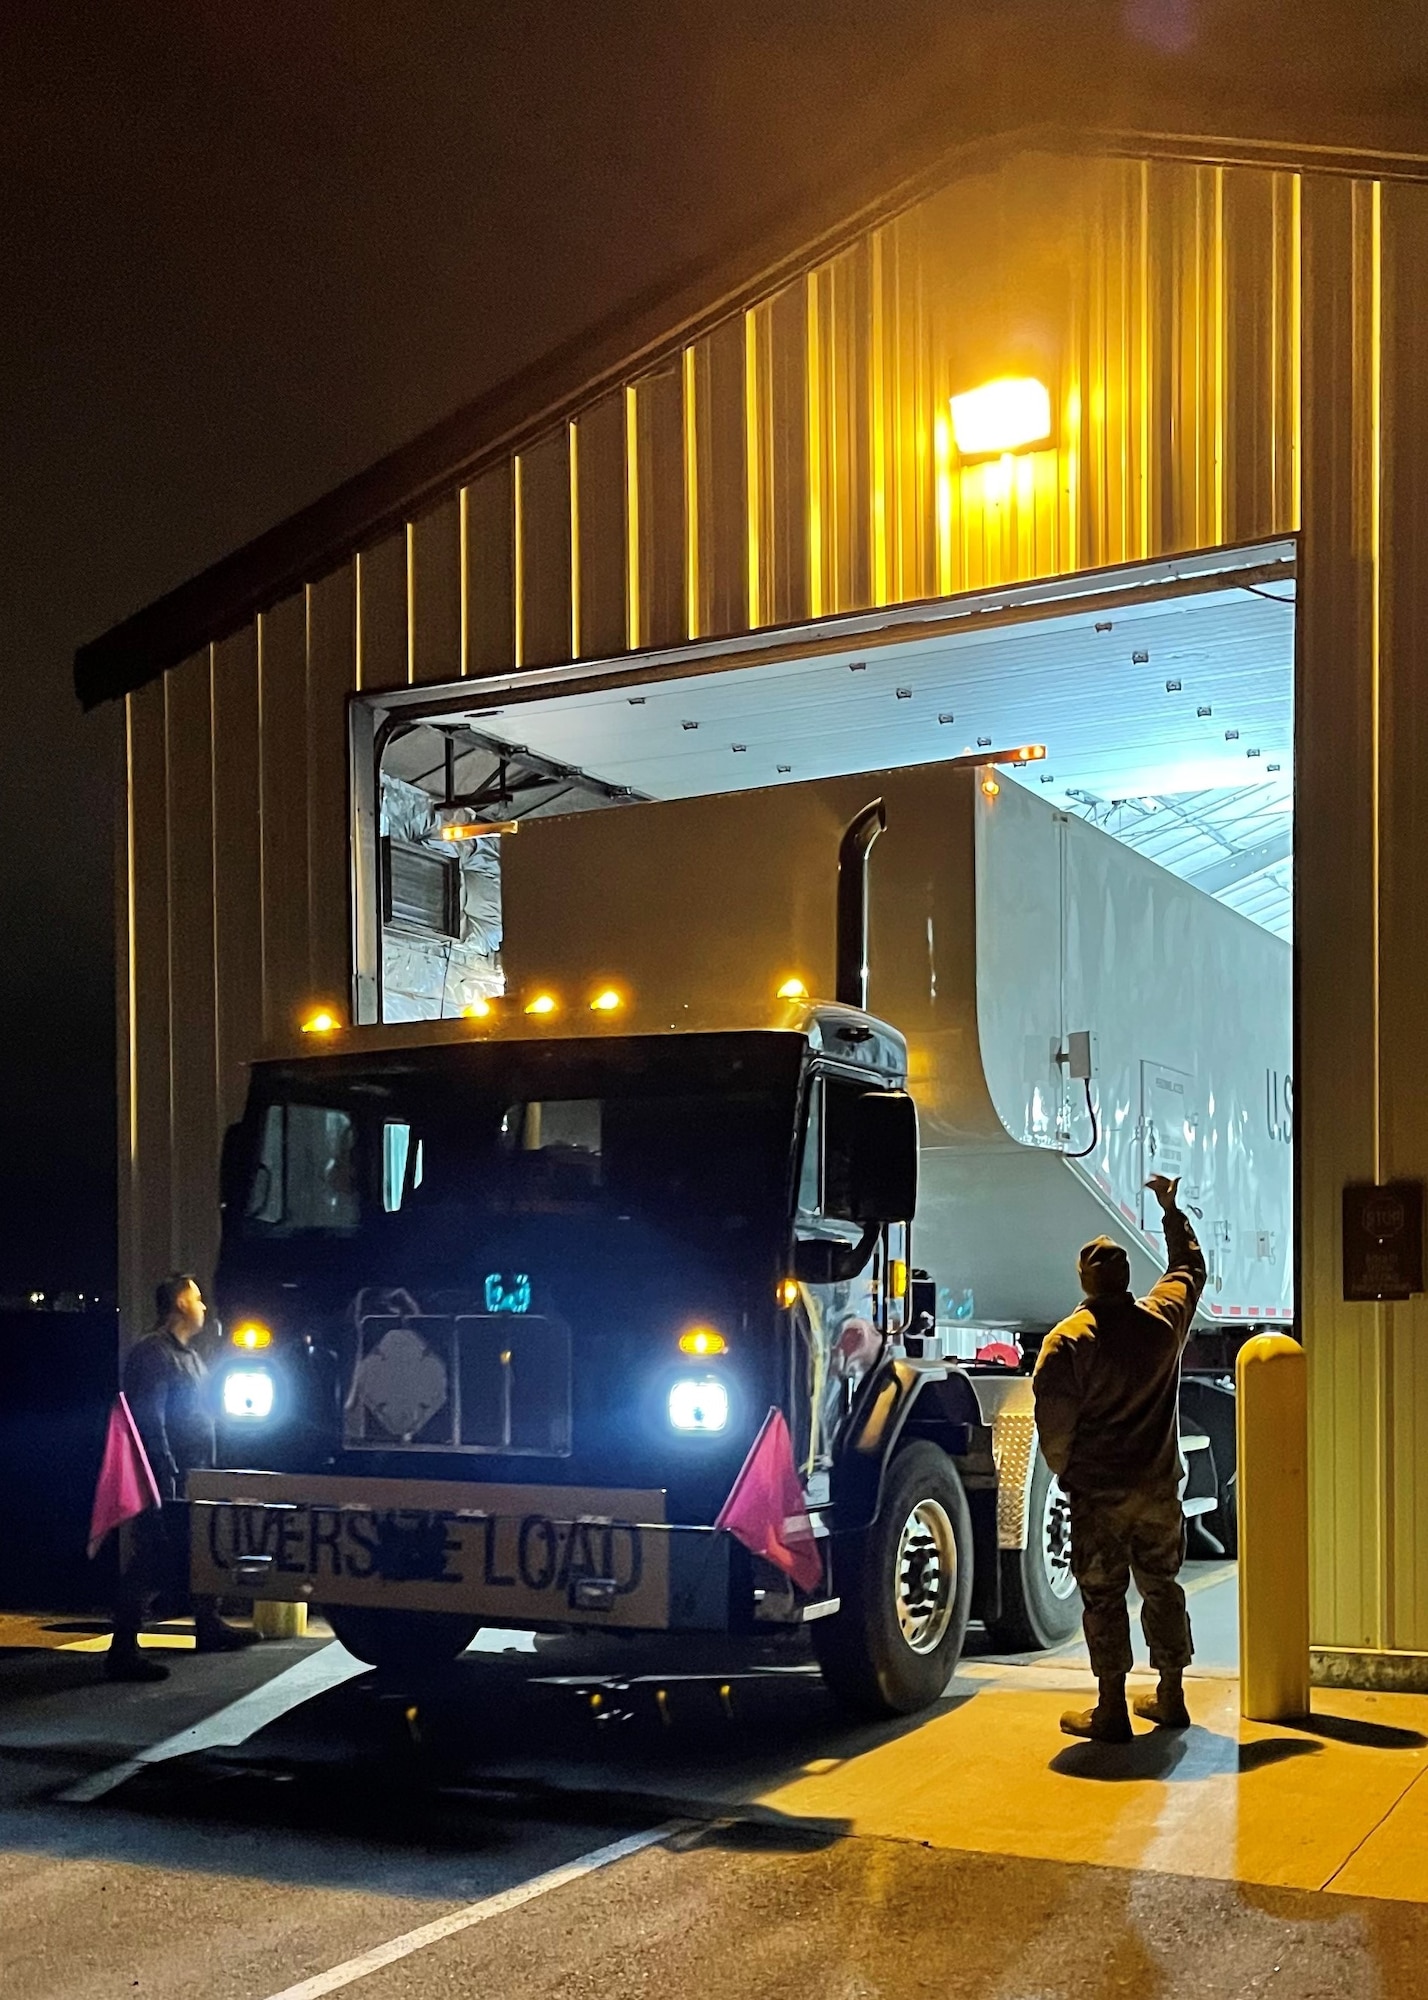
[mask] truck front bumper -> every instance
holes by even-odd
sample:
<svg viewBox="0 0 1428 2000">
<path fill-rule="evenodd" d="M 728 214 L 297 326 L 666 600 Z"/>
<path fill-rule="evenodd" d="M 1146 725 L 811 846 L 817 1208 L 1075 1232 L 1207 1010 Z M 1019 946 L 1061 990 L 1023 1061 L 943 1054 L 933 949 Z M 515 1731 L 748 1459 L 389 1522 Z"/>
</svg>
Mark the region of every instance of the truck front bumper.
<svg viewBox="0 0 1428 2000">
<path fill-rule="evenodd" d="M 460 1483 L 215 1470 L 190 1474 L 191 1584 L 195 1593 L 421 1612 L 458 1612 L 507 1628 L 602 1626 L 626 1630 L 727 1630 L 747 1619 L 747 1609 L 734 1605 L 730 1539 L 707 1526 L 667 1523 L 665 1491 Z"/>
</svg>

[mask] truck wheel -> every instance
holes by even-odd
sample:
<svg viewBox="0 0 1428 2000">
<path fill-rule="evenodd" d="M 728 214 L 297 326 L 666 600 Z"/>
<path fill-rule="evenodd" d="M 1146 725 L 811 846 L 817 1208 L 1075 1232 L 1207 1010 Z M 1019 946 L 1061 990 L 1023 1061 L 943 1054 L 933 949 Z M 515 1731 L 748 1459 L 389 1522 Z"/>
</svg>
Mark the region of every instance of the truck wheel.
<svg viewBox="0 0 1428 2000">
<path fill-rule="evenodd" d="M 1047 1649 L 1068 1639 L 1079 1627 L 1083 1603 L 1071 1570 L 1069 1501 L 1038 1448 L 1034 1458 L 1028 1506 L 1026 1545 L 1022 1550 L 1001 1550 L 1002 1612 L 989 1634 L 1000 1649 L 1011 1652 Z"/>
<path fill-rule="evenodd" d="M 825 1682 L 840 1699 L 863 1714 L 883 1716 L 910 1713 L 934 1703 L 943 1693 L 959 1658 L 967 1623 L 972 1585 L 973 1544 L 970 1513 L 959 1476 L 948 1454 L 927 1441 L 914 1441 L 896 1455 L 889 1467 L 877 1518 L 866 1530 L 849 1538 L 834 1571 L 841 1600 L 839 1613 L 812 1626 L 814 1645 Z"/>
<path fill-rule="evenodd" d="M 324 1614 L 339 1642 L 358 1660 L 379 1668 L 410 1670 L 429 1668 L 450 1662 L 464 1652 L 479 1631 L 479 1620 L 457 1613 L 416 1613 L 351 1606 L 324 1607 Z"/>
</svg>

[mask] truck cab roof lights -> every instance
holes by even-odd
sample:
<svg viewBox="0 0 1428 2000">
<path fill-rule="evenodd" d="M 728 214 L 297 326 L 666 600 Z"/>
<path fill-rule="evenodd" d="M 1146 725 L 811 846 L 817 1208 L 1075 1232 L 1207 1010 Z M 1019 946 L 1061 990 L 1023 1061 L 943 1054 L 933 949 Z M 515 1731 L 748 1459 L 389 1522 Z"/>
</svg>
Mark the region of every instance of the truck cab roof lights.
<svg viewBox="0 0 1428 2000">
<path fill-rule="evenodd" d="M 301 1031 L 306 1034 L 326 1035 L 335 1032 L 340 1024 L 337 1015 L 328 1007 L 317 1007 L 305 1015 L 301 1022 Z"/>
<path fill-rule="evenodd" d="M 558 1012 L 558 1002 L 552 994 L 542 991 L 533 996 L 525 1005 L 524 1012 L 530 1016 L 548 1018 Z"/>
</svg>

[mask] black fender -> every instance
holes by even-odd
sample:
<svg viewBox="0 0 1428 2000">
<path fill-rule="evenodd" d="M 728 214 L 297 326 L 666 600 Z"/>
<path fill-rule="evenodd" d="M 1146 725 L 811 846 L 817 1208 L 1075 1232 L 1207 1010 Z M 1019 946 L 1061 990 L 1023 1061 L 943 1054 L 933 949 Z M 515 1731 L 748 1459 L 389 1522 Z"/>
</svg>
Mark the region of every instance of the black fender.
<svg viewBox="0 0 1428 2000">
<path fill-rule="evenodd" d="M 887 1466 L 908 1428 L 938 1444 L 955 1459 L 966 1459 L 983 1420 L 968 1377 L 945 1363 L 886 1355 L 864 1379 L 835 1449 L 830 1483 L 833 1523 L 838 1532 L 865 1528 L 878 1516 Z"/>
</svg>

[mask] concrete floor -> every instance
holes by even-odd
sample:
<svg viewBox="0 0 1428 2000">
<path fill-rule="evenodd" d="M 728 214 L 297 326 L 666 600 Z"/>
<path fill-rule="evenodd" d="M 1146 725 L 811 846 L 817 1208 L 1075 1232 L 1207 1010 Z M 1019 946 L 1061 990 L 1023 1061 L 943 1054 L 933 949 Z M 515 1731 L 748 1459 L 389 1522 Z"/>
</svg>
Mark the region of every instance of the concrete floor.
<svg viewBox="0 0 1428 2000">
<path fill-rule="evenodd" d="M 1183 1737 L 1147 1732 L 1125 1751 L 1073 1743 L 1057 1734 L 1058 1711 L 1086 1688 L 1080 1649 L 1007 1661 L 975 1641 L 939 1708 L 909 1724 L 850 1726 L 797 1652 L 482 1636 L 481 1649 L 419 1687 L 385 1687 L 332 1644 L 282 1642 L 233 1659 L 174 1655 L 174 1678 L 160 1689 L 111 1689 L 99 1679 L 95 1635 L 46 1620 L 0 1620 L 0 1991 L 6 1999 L 303 2000 L 349 1988 L 363 2000 L 435 2000 L 435 1996 L 835 1996 L 840 2000 L 964 1994 L 979 2000 L 1082 2000 L 1082 1996 L 1421 1996 L 1428 1979 L 1428 1698 L 1321 1693 L 1304 1728 L 1241 1726 L 1235 1705 L 1233 1569 L 1206 1565 L 1189 1572 L 1199 1653 L 1189 1692 L 1196 1726 Z M 549 1875 L 616 1841 L 654 1843 L 572 1880 Z M 387 1965 L 362 1956 L 416 1931 L 418 1944 Z"/>
</svg>

